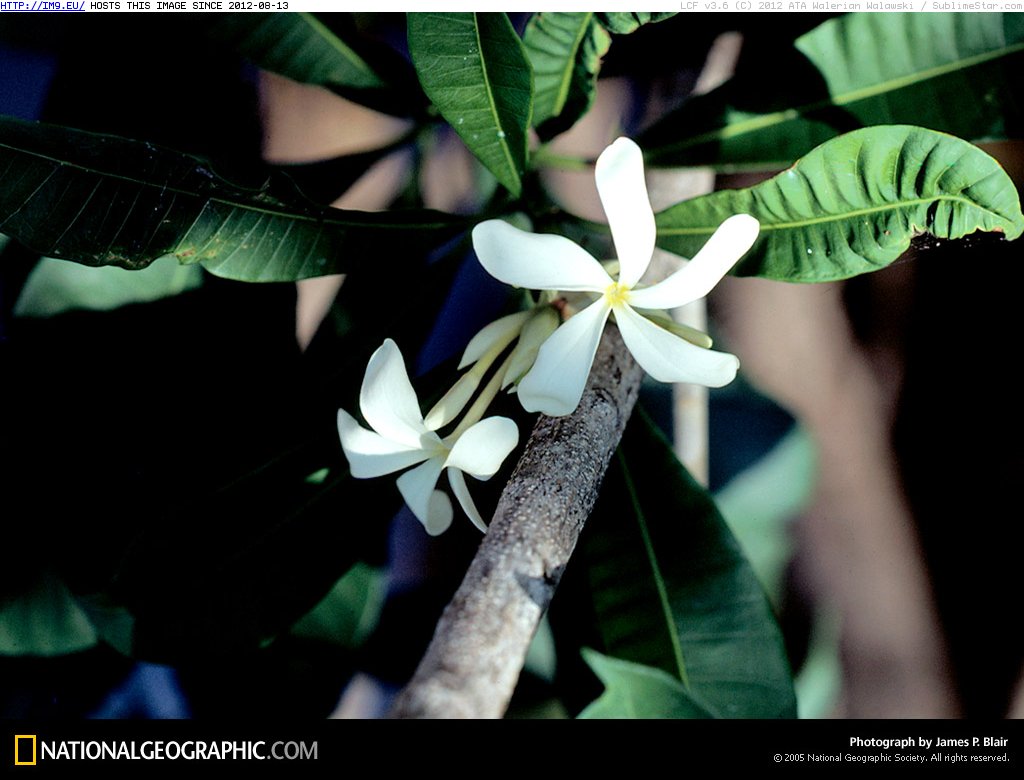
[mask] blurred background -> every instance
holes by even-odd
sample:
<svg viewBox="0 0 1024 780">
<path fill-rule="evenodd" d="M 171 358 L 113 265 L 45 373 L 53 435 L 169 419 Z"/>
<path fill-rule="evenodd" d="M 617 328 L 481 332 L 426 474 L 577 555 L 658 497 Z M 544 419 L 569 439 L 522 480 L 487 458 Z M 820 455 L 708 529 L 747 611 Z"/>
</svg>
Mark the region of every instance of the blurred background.
<svg viewBox="0 0 1024 780">
<path fill-rule="evenodd" d="M 359 506 L 317 505 L 297 487 L 286 493 L 260 471 L 288 453 L 288 473 L 318 484 L 312 447 L 340 462 L 333 413 L 354 400 L 338 390 L 338 377 L 357 383 L 370 348 L 346 349 L 353 310 L 341 276 L 290 284 L 242 284 L 164 259 L 142 272 L 87 267 L 37 256 L 0 236 L 0 338 L 5 564 L 0 572 L 0 716 L 27 718 L 379 715 L 415 667 L 480 538 L 467 522 L 432 540 L 384 486 L 367 488 L 363 501 L 395 503 L 392 526 L 360 530 L 364 561 L 350 571 L 341 550 L 360 521 Z M 1024 245 L 987 236 L 954 242 L 919 241 L 890 268 L 847 282 L 806 286 L 728 278 L 710 298 L 710 327 L 718 346 L 741 357 L 742 379 L 710 394 L 707 481 L 778 611 L 794 671 L 801 717 L 1000 717 L 1024 715 L 1019 556 L 1024 536 L 1014 502 L 1022 476 L 1022 420 L 1012 373 L 1019 332 L 1017 301 Z M 271 169 L 287 169 L 314 200 L 370 211 L 409 201 L 456 213 L 475 213 L 494 184 L 450 131 L 410 136 L 412 123 L 255 69 L 201 36 L 202 16 L 6 15 L 0 21 L 0 113 L 149 141 L 206 158 L 225 178 L 256 183 Z M 722 72 L 756 73 L 776 47 L 829 18 L 806 13 L 764 18 L 723 15 L 677 17 L 618 40 L 605 61 L 595 110 L 552 148 L 591 158 L 619 134 L 634 134 L 700 86 L 710 52 Z M 408 358 L 422 374 L 454 358 L 474 331 L 501 312 L 504 292 L 465 253 L 446 273 L 440 309 L 394 313 Z M 564 638 L 543 627 L 508 715 L 570 717 L 602 690 L 580 659 L 557 651 Z M 381 14 L 328 18 L 401 71 L 406 61 L 402 16 Z M 599 218 L 590 170 L 545 172 L 542 182 L 567 211 Z M 653 197 L 750 185 L 752 177 L 685 173 L 652 176 Z M 643 401 L 671 436 L 676 405 L 671 390 L 652 383 Z M 551 619 L 569 626 L 583 587 L 568 568 Z M 986 145 L 1020 185 L 1024 174 L 1019 142 Z M 381 258 L 369 282 L 393 277 L 393 258 Z M 477 497 L 483 507 L 501 489 L 497 479 Z M 360 305 L 388 307 L 383 295 Z"/>
</svg>

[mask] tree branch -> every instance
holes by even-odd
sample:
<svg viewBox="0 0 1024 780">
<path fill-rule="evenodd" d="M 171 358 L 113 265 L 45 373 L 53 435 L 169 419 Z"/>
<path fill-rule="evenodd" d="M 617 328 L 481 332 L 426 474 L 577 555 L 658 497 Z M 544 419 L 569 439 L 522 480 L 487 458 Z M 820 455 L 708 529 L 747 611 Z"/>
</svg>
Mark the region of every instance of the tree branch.
<svg viewBox="0 0 1024 780">
<path fill-rule="evenodd" d="M 517 466 L 499 500 L 492 523 L 458 591 L 442 615 L 430 645 L 413 678 L 396 699 L 390 718 L 498 718 L 504 713 L 526 657 L 527 649 L 574 549 L 584 523 L 596 501 L 599 486 L 634 406 L 643 374 L 623 344 L 616 326 L 607 326 L 579 408 L 567 418 L 540 416 Z"/>
</svg>

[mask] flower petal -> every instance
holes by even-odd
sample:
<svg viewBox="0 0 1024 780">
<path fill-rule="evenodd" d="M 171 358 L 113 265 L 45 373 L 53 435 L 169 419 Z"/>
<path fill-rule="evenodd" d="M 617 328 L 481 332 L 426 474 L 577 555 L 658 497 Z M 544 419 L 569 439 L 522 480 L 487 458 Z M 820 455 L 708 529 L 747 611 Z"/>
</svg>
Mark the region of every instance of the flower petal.
<svg viewBox="0 0 1024 780">
<path fill-rule="evenodd" d="M 510 343 L 520 331 L 531 315 L 531 310 L 517 312 L 504 316 L 490 323 L 483 328 L 474 336 L 466 347 L 458 367 L 459 371 L 479 360 L 493 347 L 503 341 L 506 345 Z"/>
<path fill-rule="evenodd" d="M 395 472 L 425 460 L 429 456 L 422 449 L 410 447 L 383 437 L 360 426 L 354 418 L 343 410 L 339 410 L 337 419 L 340 439 L 353 476 L 357 478 L 371 478 Z"/>
<path fill-rule="evenodd" d="M 582 290 L 603 292 L 613 281 L 597 261 L 586 251 L 566 237 L 550 234 L 536 234 L 523 231 L 501 220 L 489 220 L 477 225 L 472 232 L 474 248 L 481 263 L 487 272 L 499 280 L 514 286 L 540 290 L 578 291 Z"/>
<path fill-rule="evenodd" d="M 620 266 L 619 282 L 628 288 L 634 286 L 643 275 L 649 265 L 655 245 L 656 233 L 655 221 L 645 182 L 642 152 L 635 142 L 626 138 L 619 138 L 602 153 L 596 162 L 595 179 L 602 204 L 609 223 Z"/>
<path fill-rule="evenodd" d="M 544 413 L 555 417 L 572 413 L 579 404 L 610 309 L 604 296 L 562 324 L 541 347 L 533 367 L 518 385 L 518 395 L 523 406 L 527 411 Z"/>
<path fill-rule="evenodd" d="M 701 348 L 673 334 L 648 320 L 627 305 L 615 306 L 615 317 L 625 344 L 642 368 L 654 379 L 664 382 L 686 382 L 712 387 L 720 387 L 732 381 L 738 369 L 739 360 L 731 354 Z"/>
<path fill-rule="evenodd" d="M 448 477 L 453 491 L 463 510 L 476 527 L 483 533 L 487 533 L 487 527 L 474 503 L 467 487 L 463 473 L 457 469 L 448 468 Z"/>
<path fill-rule="evenodd" d="M 444 492 L 435 489 L 431 496 L 428 516 L 423 526 L 430 536 L 438 536 L 449 528 L 453 519 L 453 510 L 451 500 Z"/>
<path fill-rule="evenodd" d="M 648 288 L 635 289 L 630 292 L 630 303 L 636 307 L 655 309 L 669 309 L 684 305 L 705 296 L 729 271 L 750 248 L 758 236 L 759 224 L 754 217 L 744 214 L 738 214 L 726 219 L 687 265 L 663 281 Z"/>
<path fill-rule="evenodd" d="M 478 422 L 462 433 L 452 448 L 444 464 L 448 468 L 461 470 L 481 480 L 488 479 L 495 474 L 505 459 L 518 443 L 518 428 L 512 420 L 504 417 L 491 417 Z"/>
<path fill-rule="evenodd" d="M 360 408 L 365 419 L 376 432 L 388 439 L 415 448 L 423 448 L 423 436 L 428 433 L 424 423 L 418 400 L 410 382 L 401 352 L 392 339 L 386 339 L 369 360 L 360 393 Z M 436 434 L 429 434 L 436 439 Z"/>
<path fill-rule="evenodd" d="M 450 501 L 444 494 L 434 490 L 443 466 L 443 459 L 435 457 L 404 473 L 395 482 L 405 502 L 413 513 L 424 525 L 428 532 L 434 535 L 441 533 L 450 525 L 453 514 Z"/>
</svg>

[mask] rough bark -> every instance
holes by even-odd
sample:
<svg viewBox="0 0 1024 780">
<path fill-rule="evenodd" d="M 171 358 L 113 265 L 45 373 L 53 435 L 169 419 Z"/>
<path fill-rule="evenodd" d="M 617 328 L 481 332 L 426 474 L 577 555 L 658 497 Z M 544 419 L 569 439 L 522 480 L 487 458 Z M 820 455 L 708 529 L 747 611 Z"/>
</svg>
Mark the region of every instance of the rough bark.
<svg viewBox="0 0 1024 780">
<path fill-rule="evenodd" d="M 599 486 L 634 406 L 643 374 L 622 343 L 616 327 L 607 326 L 581 404 L 571 416 L 556 418 L 541 416 L 500 499 L 488 531 L 458 591 L 442 615 L 430 645 L 413 678 L 396 700 L 390 718 L 498 718 L 504 713 L 521 670 L 530 643 L 578 540 L 579 534 L 597 498 Z"/>
</svg>

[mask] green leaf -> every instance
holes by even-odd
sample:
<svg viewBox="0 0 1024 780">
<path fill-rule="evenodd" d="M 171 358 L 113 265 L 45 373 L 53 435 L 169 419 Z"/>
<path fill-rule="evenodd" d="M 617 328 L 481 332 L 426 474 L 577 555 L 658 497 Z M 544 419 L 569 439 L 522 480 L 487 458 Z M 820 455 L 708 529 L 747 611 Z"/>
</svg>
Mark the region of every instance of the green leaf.
<svg viewBox="0 0 1024 780">
<path fill-rule="evenodd" d="M 835 608 L 819 607 L 814 613 L 807 656 L 794 682 L 797 695 L 800 719 L 815 719 L 832 717 L 840 700 L 843 684 L 840 642 L 842 618 Z"/>
<path fill-rule="evenodd" d="M 359 55 L 312 14 L 301 12 L 284 14 L 272 13 L 246 13 L 228 14 L 206 21 L 206 34 L 213 39 L 223 42 L 260 67 L 300 82 L 322 86 L 342 92 L 378 89 L 385 83 Z"/>
<path fill-rule="evenodd" d="M 103 593 L 75 597 L 76 603 L 88 618 L 99 638 L 125 656 L 131 656 L 133 651 L 134 618 L 124 607 L 116 603 Z"/>
<path fill-rule="evenodd" d="M 1019 14 L 880 14 L 849 14 L 826 22 L 795 41 L 795 50 L 781 51 L 767 71 L 757 62 L 747 76 L 740 76 L 707 95 L 694 98 L 642 134 L 639 140 L 650 163 L 658 165 L 712 165 L 721 169 L 782 167 L 837 134 L 866 125 L 911 123 L 974 140 L 1012 137 L 1024 116 L 1024 91 L 1019 73 L 1024 64 L 1024 17 Z"/>
<path fill-rule="evenodd" d="M 351 34 L 348 30 L 340 31 L 331 19 L 326 23 L 311 13 L 239 13 L 204 15 L 199 23 L 203 34 L 219 45 L 232 49 L 259 67 L 299 82 L 321 86 L 357 103 L 397 116 L 410 116 L 421 112 L 423 102 L 408 93 L 407 86 L 415 87 L 411 80 L 403 77 L 409 66 L 403 61 L 404 70 L 397 72 L 378 61 L 376 69 L 344 40 Z"/>
<path fill-rule="evenodd" d="M 423 211 L 368 213 L 320 207 L 304 197 L 286 177 L 271 176 L 261 187 L 246 187 L 224 180 L 200 159 L 144 142 L 0 117 L 0 230 L 41 254 L 91 265 L 114 265 L 134 270 L 146 267 L 157 258 L 171 253 L 184 263 L 198 262 L 218 276 L 247 281 L 287 281 L 347 271 L 366 260 L 429 249 L 461 231 L 465 222 L 437 212 Z"/>
<path fill-rule="evenodd" d="M 357 562 L 334 586 L 323 600 L 293 626 L 292 633 L 300 636 L 319 639 L 350 648 L 357 648 L 375 627 L 382 608 L 387 589 L 387 576 L 384 570 Z"/>
<path fill-rule="evenodd" d="M 658 22 L 674 16 L 677 12 L 605 12 L 597 15 L 602 25 L 610 32 L 616 34 L 630 34 L 645 24 Z"/>
<path fill-rule="evenodd" d="M 0 603 L 0 654 L 9 655 L 53 656 L 78 652 L 94 646 L 97 641 L 97 635 L 84 612 L 78 607 L 62 580 L 52 573 L 44 573 L 23 593 Z"/>
<path fill-rule="evenodd" d="M 401 502 L 393 483 L 385 480 L 355 480 L 342 473 L 320 486 L 306 485 L 301 478 L 287 482 L 287 471 L 308 471 L 299 462 L 252 472 L 214 495 L 207 495 L 188 506 L 177 507 L 141 532 L 122 561 L 112 593 L 136 616 L 133 649 L 135 656 L 162 662 L 179 662 L 186 658 L 223 656 L 246 651 L 290 628 L 320 603 L 342 575 L 385 541 L 389 521 Z M 357 621 L 351 639 L 367 628 L 373 616 Z M 305 635 L 317 634 L 317 630 L 307 623 Z M 347 638 L 337 633 L 336 640 L 343 643 Z"/>
<path fill-rule="evenodd" d="M 796 424 L 769 452 L 731 480 L 714 496 L 715 502 L 736 538 L 746 552 L 749 562 L 772 601 L 778 605 L 781 601 L 785 569 L 792 557 L 794 544 L 788 526 L 811 503 L 817 479 L 817 453 L 810 435 Z"/>
<path fill-rule="evenodd" d="M 1015 185 L 994 159 L 967 142 L 945 134 L 910 126 L 882 126 L 857 130 L 824 143 L 780 175 L 748 189 L 722 191 L 678 204 L 656 215 L 659 247 L 690 258 L 726 218 L 737 213 L 749 213 L 761 221 L 761 233 L 753 248 L 734 269 L 734 274 L 797 282 L 820 282 L 847 278 L 887 266 L 907 250 L 913 237 L 925 233 L 952 240 L 979 231 L 995 231 L 1015 240 L 1024 230 L 1024 219 Z"/>
<path fill-rule="evenodd" d="M 532 17 L 524 33 L 523 43 L 533 69 L 535 84 L 535 92 L 532 122 L 542 137 L 549 138 L 570 127 L 590 109 L 596 92 L 596 79 L 602 60 L 612 42 L 610 36 L 591 13 L 541 12 Z"/>
<path fill-rule="evenodd" d="M 532 109 L 532 73 L 524 48 L 505 13 L 409 13 L 407 19 L 409 48 L 420 82 L 427 96 L 485 167 L 517 198 L 521 193 L 521 177 L 526 167 L 527 135 Z"/>
<path fill-rule="evenodd" d="M 116 267 L 87 267 L 52 258 L 42 258 L 31 272 L 18 298 L 14 311 L 16 316 L 45 317 L 80 309 L 102 311 L 111 310 L 128 304 L 152 301 L 176 295 L 199 286 L 202 282 L 202 270 L 196 266 L 183 266 L 170 257 L 159 259 L 142 271 L 132 272 Z"/>
<path fill-rule="evenodd" d="M 581 541 L 595 611 L 606 654 L 656 668 L 680 684 L 698 702 L 717 717 L 791 717 L 795 712 L 792 680 L 780 632 L 761 586 L 710 497 L 679 464 L 668 444 L 643 413 L 634 415 L 623 439 L 616 466 L 609 470 L 596 510 Z"/>
<path fill-rule="evenodd" d="M 696 719 L 713 717 L 712 713 L 699 703 L 681 682 L 662 670 L 606 656 L 585 648 L 583 654 L 587 663 L 607 689 L 600 697 L 585 708 L 578 717 L 582 719 L 616 719 L 620 718 L 643 719 L 665 718 Z"/>
</svg>

